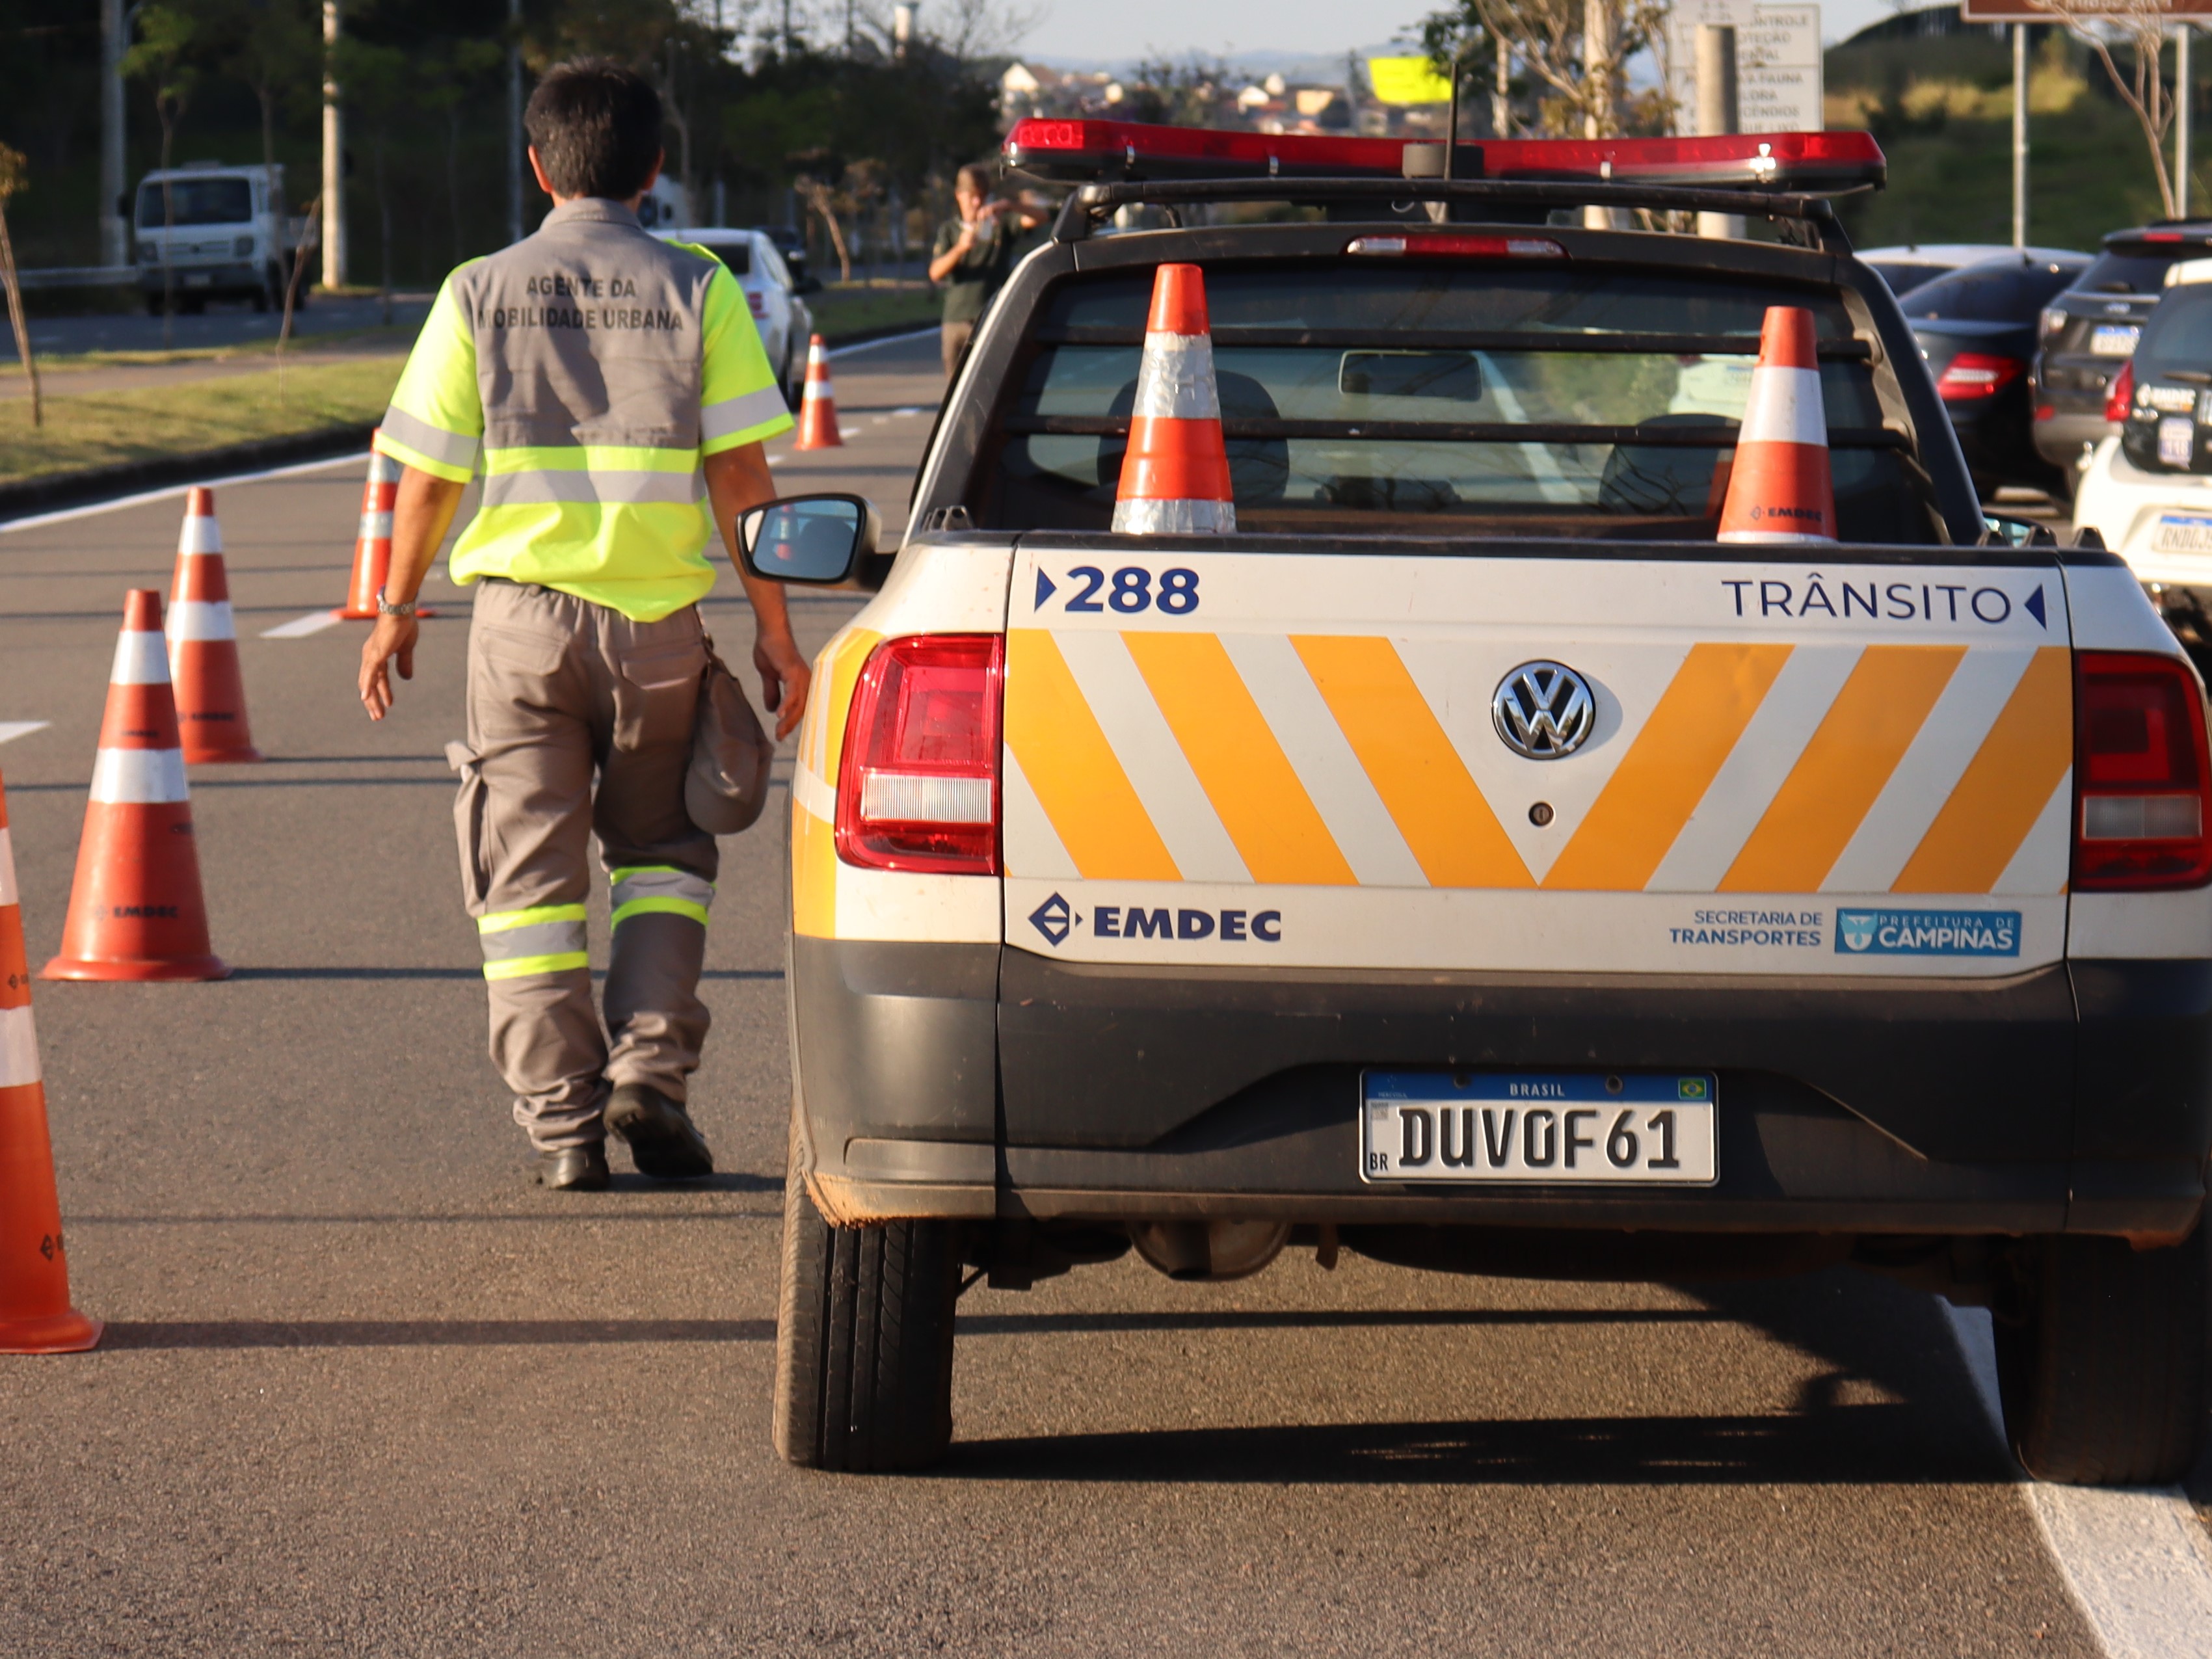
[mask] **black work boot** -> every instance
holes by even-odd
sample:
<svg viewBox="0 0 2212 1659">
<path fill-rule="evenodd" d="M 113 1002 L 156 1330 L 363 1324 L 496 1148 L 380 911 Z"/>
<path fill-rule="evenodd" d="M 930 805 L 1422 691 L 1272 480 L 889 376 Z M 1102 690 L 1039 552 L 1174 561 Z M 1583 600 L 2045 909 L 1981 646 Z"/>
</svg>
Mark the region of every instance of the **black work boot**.
<svg viewBox="0 0 2212 1659">
<path fill-rule="evenodd" d="M 539 1154 L 535 1177 L 537 1183 L 552 1189 L 576 1191 L 603 1191 L 610 1185 L 610 1170 L 603 1142 L 594 1142 Z"/>
<path fill-rule="evenodd" d="M 607 1127 L 627 1141 L 638 1172 L 657 1180 L 682 1180 L 713 1173 L 712 1152 L 683 1108 L 654 1087 L 639 1084 L 617 1085 L 607 1102 L 603 1117 Z"/>
</svg>

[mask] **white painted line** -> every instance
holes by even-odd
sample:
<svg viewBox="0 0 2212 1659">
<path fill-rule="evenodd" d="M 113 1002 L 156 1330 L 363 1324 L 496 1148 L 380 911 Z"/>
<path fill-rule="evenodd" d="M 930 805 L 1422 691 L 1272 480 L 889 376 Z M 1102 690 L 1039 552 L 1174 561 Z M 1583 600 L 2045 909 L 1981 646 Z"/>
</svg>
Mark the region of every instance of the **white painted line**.
<svg viewBox="0 0 2212 1659">
<path fill-rule="evenodd" d="M 0 533 L 88 517 L 161 500 L 181 497 L 192 487 L 222 488 L 311 472 L 343 465 L 358 464 L 367 459 L 367 451 L 353 454 L 199 481 L 198 485 L 185 484 L 131 495 L 83 506 L 0 522 Z"/>
<path fill-rule="evenodd" d="M 48 727 L 51 723 L 44 720 L 0 721 L 0 744 L 3 744 Z"/>
<path fill-rule="evenodd" d="M 292 621 L 263 631 L 259 636 L 265 639 L 294 639 L 307 637 L 335 625 L 343 619 L 332 610 L 323 610 L 308 613 Z"/>
<path fill-rule="evenodd" d="M 920 416 L 927 411 L 918 407 L 902 407 L 891 411 L 892 417 L 901 417 Z"/>
<path fill-rule="evenodd" d="M 2180 1488 L 2100 1489 L 2029 1481 L 2022 1478 L 2023 1491 L 2044 1540 L 2104 1651 L 2112 1659 L 2203 1659 L 2212 1629 L 2212 1542 Z M 1994 1343 L 1987 1310 L 1959 1309 L 1943 1304 L 1980 1401 L 2003 1441 Z"/>
<path fill-rule="evenodd" d="M 825 355 L 832 359 L 925 338 L 939 337 L 941 331 L 939 325 L 933 325 L 915 331 L 829 349 Z"/>
</svg>

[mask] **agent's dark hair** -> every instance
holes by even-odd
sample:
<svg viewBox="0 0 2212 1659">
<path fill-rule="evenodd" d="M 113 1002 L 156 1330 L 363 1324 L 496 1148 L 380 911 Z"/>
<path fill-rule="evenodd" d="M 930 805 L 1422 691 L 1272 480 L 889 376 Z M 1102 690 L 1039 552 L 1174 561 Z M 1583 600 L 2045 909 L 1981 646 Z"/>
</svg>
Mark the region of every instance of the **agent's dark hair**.
<svg viewBox="0 0 2212 1659">
<path fill-rule="evenodd" d="M 641 191 L 662 149 L 662 103 L 652 86 L 634 72 L 608 59 L 587 57 L 554 66 L 539 82 L 529 100 L 524 125 L 547 179 L 557 194 L 626 200 Z"/>
</svg>

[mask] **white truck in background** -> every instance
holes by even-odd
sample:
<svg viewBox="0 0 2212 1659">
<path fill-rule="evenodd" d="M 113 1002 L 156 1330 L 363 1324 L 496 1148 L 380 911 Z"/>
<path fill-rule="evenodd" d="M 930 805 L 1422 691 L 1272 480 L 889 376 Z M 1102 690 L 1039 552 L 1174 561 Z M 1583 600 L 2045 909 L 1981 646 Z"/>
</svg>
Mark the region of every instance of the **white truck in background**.
<svg viewBox="0 0 2212 1659">
<path fill-rule="evenodd" d="M 287 212 L 283 167 L 195 161 L 147 174 L 138 187 L 133 216 L 133 257 L 138 288 L 149 314 L 201 312 L 210 299 L 246 300 L 258 311 L 279 306 L 307 228 L 306 217 Z"/>
</svg>

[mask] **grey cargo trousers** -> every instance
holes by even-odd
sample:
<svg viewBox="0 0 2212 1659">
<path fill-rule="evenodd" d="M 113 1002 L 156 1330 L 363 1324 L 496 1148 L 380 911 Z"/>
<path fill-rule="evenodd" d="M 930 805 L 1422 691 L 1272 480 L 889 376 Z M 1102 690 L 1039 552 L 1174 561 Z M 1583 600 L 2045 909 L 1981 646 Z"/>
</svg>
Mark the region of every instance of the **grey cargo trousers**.
<svg viewBox="0 0 2212 1659">
<path fill-rule="evenodd" d="M 647 1084 L 683 1103 L 710 1020 L 696 994 L 718 857 L 715 840 L 690 822 L 683 793 L 707 647 L 696 607 L 649 624 L 546 587 L 486 578 L 477 585 L 467 671 L 467 741 L 447 750 L 462 780 L 455 811 L 465 899 L 484 951 L 491 1056 L 514 1096 L 514 1115 L 541 1152 L 599 1142 L 606 1095 L 617 1085 Z M 596 833 L 611 883 L 611 937 L 603 1027 L 594 1006 L 586 947 L 590 839 Z"/>
</svg>

